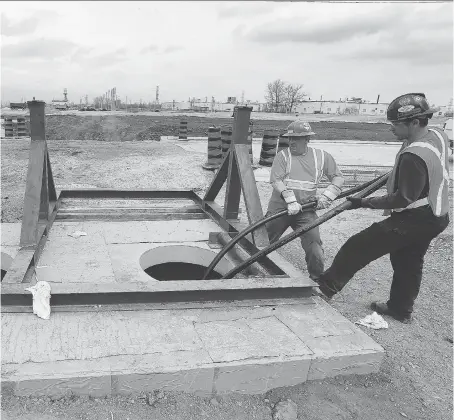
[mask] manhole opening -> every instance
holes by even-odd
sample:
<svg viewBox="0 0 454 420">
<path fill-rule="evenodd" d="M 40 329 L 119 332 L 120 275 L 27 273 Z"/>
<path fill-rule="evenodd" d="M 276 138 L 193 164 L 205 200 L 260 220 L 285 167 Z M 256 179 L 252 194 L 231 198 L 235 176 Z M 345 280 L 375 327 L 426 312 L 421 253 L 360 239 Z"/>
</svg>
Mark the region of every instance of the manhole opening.
<svg viewBox="0 0 454 420">
<path fill-rule="evenodd" d="M 144 270 L 147 274 L 157 280 L 162 281 L 194 280 L 201 280 L 207 268 L 206 266 L 198 264 L 182 262 L 167 262 L 151 266 Z M 213 270 L 206 280 L 213 280 L 222 278 L 221 274 Z"/>
<path fill-rule="evenodd" d="M 1 281 L 3 281 L 3 279 L 7 273 L 7 270 L 5 270 L 1 269 Z"/>
</svg>

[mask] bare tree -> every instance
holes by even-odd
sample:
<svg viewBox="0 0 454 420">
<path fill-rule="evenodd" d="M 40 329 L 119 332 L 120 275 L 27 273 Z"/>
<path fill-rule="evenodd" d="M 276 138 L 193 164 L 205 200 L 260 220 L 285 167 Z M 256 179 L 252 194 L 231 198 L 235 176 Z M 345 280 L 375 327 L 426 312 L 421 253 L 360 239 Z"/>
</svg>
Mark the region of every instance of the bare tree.
<svg viewBox="0 0 454 420">
<path fill-rule="evenodd" d="M 285 82 L 280 79 L 278 79 L 270 83 L 268 83 L 265 98 L 267 102 L 269 109 L 275 112 L 279 112 L 281 107 L 285 104 Z"/>
<path fill-rule="evenodd" d="M 284 100 L 286 107 L 287 111 L 291 113 L 296 105 L 303 101 L 307 95 L 303 90 L 302 92 L 303 85 L 297 84 L 291 84 L 289 83 L 285 85 L 284 92 L 285 100 Z"/>
</svg>

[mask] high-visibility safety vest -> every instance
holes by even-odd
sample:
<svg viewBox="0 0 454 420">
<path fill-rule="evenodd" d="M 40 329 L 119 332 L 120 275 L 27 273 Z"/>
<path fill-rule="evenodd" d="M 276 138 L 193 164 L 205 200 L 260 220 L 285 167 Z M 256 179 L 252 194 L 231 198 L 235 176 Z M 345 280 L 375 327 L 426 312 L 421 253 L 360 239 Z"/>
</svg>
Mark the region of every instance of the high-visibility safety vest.
<svg viewBox="0 0 454 420">
<path fill-rule="evenodd" d="M 435 216 L 439 217 L 449 212 L 449 200 L 448 196 L 449 184 L 448 161 L 448 144 L 446 135 L 436 129 L 429 128 L 428 132 L 433 134 L 432 136 L 428 135 L 422 139 L 413 143 L 402 149 L 401 153 L 406 152 L 412 153 L 423 159 L 426 165 L 429 178 L 429 190 L 428 197 L 416 201 L 400 211 L 407 209 L 415 208 L 429 204 Z M 391 182 L 388 187 L 393 187 Z"/>
<path fill-rule="evenodd" d="M 310 170 L 304 170 L 294 165 L 292 171 L 292 157 L 289 148 L 283 149 L 281 152 L 286 163 L 286 175 L 283 181 L 287 188 L 295 190 L 306 191 L 308 196 L 310 196 L 316 193 L 318 184 L 323 176 L 323 172 L 325 156 L 323 150 L 308 147 L 308 154 L 310 153 L 313 155 L 314 167 Z"/>
</svg>

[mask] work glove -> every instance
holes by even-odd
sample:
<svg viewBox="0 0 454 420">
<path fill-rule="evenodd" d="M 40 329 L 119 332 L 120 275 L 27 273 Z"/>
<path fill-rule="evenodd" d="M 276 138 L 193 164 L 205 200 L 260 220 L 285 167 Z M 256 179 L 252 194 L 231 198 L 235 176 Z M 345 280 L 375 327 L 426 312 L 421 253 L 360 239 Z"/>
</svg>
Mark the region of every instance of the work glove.
<svg viewBox="0 0 454 420">
<path fill-rule="evenodd" d="M 362 208 L 363 206 L 362 198 L 358 198 L 351 196 L 345 198 L 352 203 L 351 207 L 348 209 L 350 210 L 359 209 L 357 208 Z"/>
<path fill-rule="evenodd" d="M 298 214 L 301 210 L 301 205 L 297 202 L 292 202 L 287 205 L 288 213 L 290 215 L 294 215 Z"/>
<path fill-rule="evenodd" d="M 332 203 L 332 199 L 331 201 L 327 196 L 323 195 L 321 195 L 317 200 L 317 205 L 316 210 L 326 209 L 330 207 Z"/>
</svg>

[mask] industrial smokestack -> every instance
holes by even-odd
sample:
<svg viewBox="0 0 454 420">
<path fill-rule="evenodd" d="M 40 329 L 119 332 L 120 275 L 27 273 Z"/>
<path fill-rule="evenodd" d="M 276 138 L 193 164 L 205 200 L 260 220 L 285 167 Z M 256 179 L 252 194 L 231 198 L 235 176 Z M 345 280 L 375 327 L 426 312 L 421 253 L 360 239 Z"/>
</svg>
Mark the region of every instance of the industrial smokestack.
<svg viewBox="0 0 454 420">
<path fill-rule="evenodd" d="M 378 94 L 377 101 L 376 103 L 378 104 L 379 102 L 380 94 Z"/>
</svg>

